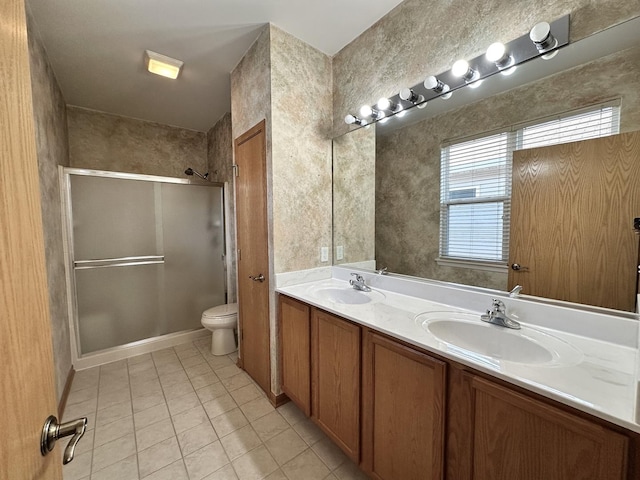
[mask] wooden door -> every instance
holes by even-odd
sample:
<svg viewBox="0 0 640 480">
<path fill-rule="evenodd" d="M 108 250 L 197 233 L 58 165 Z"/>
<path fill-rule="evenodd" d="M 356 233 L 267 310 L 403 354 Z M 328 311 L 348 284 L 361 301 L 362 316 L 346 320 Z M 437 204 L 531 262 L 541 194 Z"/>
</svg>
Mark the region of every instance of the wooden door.
<svg viewBox="0 0 640 480">
<path fill-rule="evenodd" d="M 311 372 L 310 359 L 311 355 L 310 344 L 310 307 L 302 302 L 280 295 L 279 300 L 279 313 L 280 357 L 281 389 L 307 416 L 311 416 Z"/>
<path fill-rule="evenodd" d="M 312 418 L 339 447 L 353 460 L 358 464 L 360 455 L 360 424 L 361 332 L 358 326 L 315 308 L 312 314 Z"/>
<path fill-rule="evenodd" d="M 520 270 L 509 269 L 509 290 L 517 284 L 523 285 L 523 293 L 543 297 L 630 311 L 635 310 L 639 239 L 633 228 L 633 219 L 640 216 L 640 132 L 635 132 L 579 142 L 514 152 L 509 265 L 517 264 L 521 266 Z"/>
<path fill-rule="evenodd" d="M 569 479 L 590 480 L 622 480 L 627 478 L 626 467 L 627 463 L 628 439 L 620 434 L 485 380 L 475 377 L 472 382 L 473 390 L 473 480 L 565 480 Z"/>
<path fill-rule="evenodd" d="M 383 480 L 418 480 L 438 480 L 443 478 L 444 463 L 445 381 L 446 364 L 429 356 L 367 330 L 364 341 L 363 360 L 363 416 L 363 467 L 372 478 Z"/>
<path fill-rule="evenodd" d="M 0 377 L 0 409 L 2 413 L 0 451 L 0 477 L 8 479 L 61 479 L 61 458 L 56 451 L 43 458 L 40 452 L 40 435 L 46 418 L 56 412 L 52 349 L 38 177 L 25 12 L 24 0 L 7 0 L 0 3 L 0 112 L 0 296 L 0 363 L 2 370 Z"/>
<path fill-rule="evenodd" d="M 268 230 L 267 223 L 267 196 L 266 179 L 265 122 L 263 121 L 235 140 L 235 160 L 237 167 L 235 182 L 237 227 L 237 242 L 238 292 L 241 365 L 266 393 L 271 393 L 270 368 L 269 288 Z"/>
</svg>

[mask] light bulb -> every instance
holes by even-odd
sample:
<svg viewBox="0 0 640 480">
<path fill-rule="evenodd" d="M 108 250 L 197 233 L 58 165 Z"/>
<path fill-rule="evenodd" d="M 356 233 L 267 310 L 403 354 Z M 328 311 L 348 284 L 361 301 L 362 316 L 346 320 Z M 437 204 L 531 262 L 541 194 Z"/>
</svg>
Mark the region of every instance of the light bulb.
<svg viewBox="0 0 640 480">
<path fill-rule="evenodd" d="M 404 88 L 400 90 L 399 95 L 402 100 L 406 101 L 413 102 L 417 99 L 417 95 L 409 88 Z"/>
<path fill-rule="evenodd" d="M 443 93 L 440 97 L 441 99 L 446 100 L 452 97 L 452 92 L 450 92 L 450 88 L 449 86 L 445 84 L 443 89 Z"/>
<path fill-rule="evenodd" d="M 494 63 L 498 62 L 504 58 L 506 53 L 506 49 L 505 45 L 499 42 L 497 42 L 490 45 L 487 50 L 486 55 L 487 60 Z"/>
<path fill-rule="evenodd" d="M 531 41 L 537 44 L 544 42 L 548 37 L 550 33 L 550 27 L 549 23 L 545 22 L 540 22 L 533 27 L 530 32 L 530 37 Z"/>
<path fill-rule="evenodd" d="M 371 116 L 373 112 L 372 108 L 368 105 L 364 105 L 360 108 L 359 112 L 362 117 L 367 117 Z"/>
<path fill-rule="evenodd" d="M 468 72 L 470 68 L 468 62 L 465 60 L 457 60 L 452 67 L 452 74 L 457 77 L 461 77 L 465 76 Z"/>
<path fill-rule="evenodd" d="M 440 98 L 447 99 L 451 97 L 451 93 L 446 93 L 450 91 L 450 87 L 446 84 L 439 80 L 434 76 L 429 76 L 425 79 L 424 84 L 425 88 L 432 90 L 439 94 L 445 93 Z"/>
<path fill-rule="evenodd" d="M 496 42 L 489 46 L 485 56 L 488 61 L 492 62 L 501 70 L 510 67 L 514 62 L 513 58 L 509 54 L 506 49 L 505 45 L 499 42 Z"/>
<path fill-rule="evenodd" d="M 345 116 L 344 120 L 346 124 L 352 124 L 356 123 L 357 120 L 356 117 L 350 114 L 349 114 Z"/>
<path fill-rule="evenodd" d="M 540 53 L 544 53 L 557 47 L 558 41 L 551 33 L 550 25 L 546 22 L 540 22 L 533 27 L 530 32 L 530 38 Z M 549 59 L 553 57 L 545 57 Z"/>
<path fill-rule="evenodd" d="M 391 105 L 391 103 L 388 98 L 384 97 L 382 97 L 378 100 L 377 105 L 377 107 L 382 110 L 388 110 Z"/>
<path fill-rule="evenodd" d="M 438 88 L 439 85 L 444 85 L 434 76 L 429 76 L 425 78 L 424 84 L 425 88 L 433 90 L 434 89 Z"/>
</svg>

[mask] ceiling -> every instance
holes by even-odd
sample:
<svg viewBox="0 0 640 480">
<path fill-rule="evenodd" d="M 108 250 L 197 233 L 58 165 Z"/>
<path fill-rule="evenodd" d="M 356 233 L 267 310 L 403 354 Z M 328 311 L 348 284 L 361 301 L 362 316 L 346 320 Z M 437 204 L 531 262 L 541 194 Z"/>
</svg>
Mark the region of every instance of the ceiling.
<svg viewBox="0 0 640 480">
<path fill-rule="evenodd" d="M 67 104 L 199 131 L 206 131 L 230 109 L 230 73 L 257 37 L 263 26 L 270 22 L 328 55 L 335 54 L 397 5 L 402 0 L 330 0 L 316 1 L 282 0 L 27 0 Z M 145 48 L 184 61 L 184 67 L 178 80 L 171 80 L 146 72 L 143 55 Z"/>
</svg>

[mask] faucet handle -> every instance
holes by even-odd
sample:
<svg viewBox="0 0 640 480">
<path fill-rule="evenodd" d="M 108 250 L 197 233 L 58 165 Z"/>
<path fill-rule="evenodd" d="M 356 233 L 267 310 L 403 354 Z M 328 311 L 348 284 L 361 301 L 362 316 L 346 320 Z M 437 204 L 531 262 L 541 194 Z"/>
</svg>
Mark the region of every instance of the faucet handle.
<svg viewBox="0 0 640 480">
<path fill-rule="evenodd" d="M 506 306 L 505 305 L 501 300 L 497 299 L 492 299 L 492 306 L 494 313 L 505 313 Z"/>
<path fill-rule="evenodd" d="M 364 280 L 364 278 L 359 274 L 354 272 L 354 273 L 349 274 L 352 276 L 355 276 L 355 280 L 358 282 L 363 282 Z"/>
</svg>

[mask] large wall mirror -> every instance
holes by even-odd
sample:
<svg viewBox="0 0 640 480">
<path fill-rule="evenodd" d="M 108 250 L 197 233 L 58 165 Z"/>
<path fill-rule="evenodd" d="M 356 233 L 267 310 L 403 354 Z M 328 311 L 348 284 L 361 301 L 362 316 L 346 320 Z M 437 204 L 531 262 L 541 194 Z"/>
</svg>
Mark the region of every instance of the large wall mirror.
<svg viewBox="0 0 640 480">
<path fill-rule="evenodd" d="M 630 132 L 640 131 L 640 17 L 569 45 L 550 61 L 538 58 L 520 66 L 512 76 L 494 75 L 478 88 L 457 90 L 450 100 L 434 99 L 423 109 L 412 108 L 402 119 L 391 118 L 385 123 L 356 129 L 334 139 L 334 263 L 369 269 L 387 268 L 389 272 L 504 291 L 508 291 L 516 282 L 524 286 L 522 293 L 626 311 L 635 311 L 638 288 L 638 254 L 640 239 L 633 227 L 633 216 L 640 216 L 640 136 Z M 518 201 L 531 205 L 545 205 L 547 217 L 565 215 L 565 223 L 577 223 L 577 235 L 587 237 L 591 229 L 576 217 L 578 210 L 591 209 L 595 223 L 604 224 L 617 215 L 623 203 L 633 212 L 623 215 L 624 228 L 608 243 L 597 233 L 588 241 L 587 254 L 579 252 L 571 238 L 545 244 L 544 230 L 539 229 L 540 218 L 527 224 L 528 214 L 517 211 L 518 222 L 511 222 L 511 203 L 496 215 L 508 219 L 505 228 L 510 230 L 504 248 L 514 250 L 513 240 L 537 236 L 540 244 L 523 250 L 541 252 L 553 250 L 554 281 L 542 279 L 546 289 L 530 291 L 529 264 L 513 271 L 514 259 L 507 255 L 500 261 L 479 262 L 472 265 L 443 260 L 441 254 L 441 155 L 444 147 L 506 131 L 515 139 L 526 126 L 571 114 L 612 107 L 614 131 L 618 133 L 627 159 L 623 165 L 607 139 L 602 145 L 571 143 L 572 147 L 523 148 L 509 155 L 507 175 L 516 183 L 517 175 L 556 178 L 554 190 L 561 193 L 556 199 L 541 191 Z M 605 157 L 619 169 L 612 173 L 610 165 L 588 176 L 564 161 L 582 154 L 585 149 L 595 153 L 596 162 Z M 602 267 L 615 257 L 612 279 L 599 278 Z M 576 277 L 594 278 L 588 292 L 577 282 Z M 456 194 L 460 198 L 477 194 L 470 188 L 459 188 Z M 570 181 L 558 182 L 555 175 L 568 168 Z M 568 203 L 581 196 L 584 202 L 573 213 Z M 610 293 L 625 290 L 622 300 L 609 301 Z M 619 260 L 621 248 L 629 251 L 623 266 Z M 604 200 L 598 200 L 591 192 L 604 193 Z M 567 298 L 560 288 L 573 291 L 573 296 Z M 518 173 L 521 163 L 529 161 L 527 168 Z"/>
</svg>

